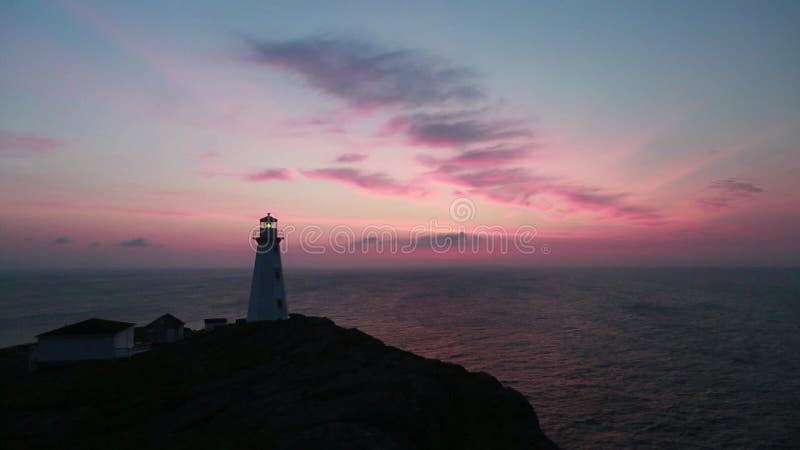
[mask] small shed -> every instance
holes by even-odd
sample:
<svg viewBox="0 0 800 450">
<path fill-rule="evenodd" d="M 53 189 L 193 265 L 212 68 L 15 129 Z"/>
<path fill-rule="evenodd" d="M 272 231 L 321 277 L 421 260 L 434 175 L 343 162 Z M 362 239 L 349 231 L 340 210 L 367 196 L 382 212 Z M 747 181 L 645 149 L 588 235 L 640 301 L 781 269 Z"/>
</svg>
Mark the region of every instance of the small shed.
<svg viewBox="0 0 800 450">
<path fill-rule="evenodd" d="M 38 364 L 45 363 L 55 363 L 88 360 L 109 360 L 130 357 L 133 351 L 134 343 L 134 324 L 130 323 L 96 318 L 92 318 L 43 333 L 36 336 L 37 344 L 32 356 L 33 362 Z"/>
<path fill-rule="evenodd" d="M 151 343 L 159 344 L 168 343 L 173 343 L 182 340 L 184 336 L 184 322 L 170 314 L 164 314 L 144 327 L 147 338 Z"/>
<path fill-rule="evenodd" d="M 227 318 L 209 318 L 204 320 L 204 330 L 210 331 L 227 325 Z"/>
</svg>

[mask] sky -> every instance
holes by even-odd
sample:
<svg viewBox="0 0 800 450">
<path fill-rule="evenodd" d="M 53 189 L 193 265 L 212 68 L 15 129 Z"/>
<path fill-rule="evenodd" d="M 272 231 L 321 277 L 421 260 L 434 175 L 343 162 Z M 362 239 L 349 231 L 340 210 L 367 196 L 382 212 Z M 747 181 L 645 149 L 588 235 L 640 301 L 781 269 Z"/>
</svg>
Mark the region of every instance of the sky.
<svg viewBox="0 0 800 450">
<path fill-rule="evenodd" d="M 9 1 L 0 2 L 0 268 L 246 267 L 254 260 L 250 233 L 267 211 L 279 219 L 287 267 L 561 266 L 783 266 L 800 264 L 800 13 L 797 1 L 425 2 L 155 2 Z"/>
</svg>

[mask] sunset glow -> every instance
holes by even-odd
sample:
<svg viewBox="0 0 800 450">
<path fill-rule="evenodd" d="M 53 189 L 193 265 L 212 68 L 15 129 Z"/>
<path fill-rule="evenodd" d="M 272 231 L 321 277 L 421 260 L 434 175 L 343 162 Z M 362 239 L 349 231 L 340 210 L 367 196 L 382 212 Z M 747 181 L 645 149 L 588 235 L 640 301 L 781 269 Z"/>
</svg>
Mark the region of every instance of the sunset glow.
<svg viewBox="0 0 800 450">
<path fill-rule="evenodd" d="M 407 7 L 397 4 L 261 3 L 230 7 L 223 2 L 197 2 L 191 15 L 179 4 L 100 3 L 64 0 L 52 2 L 6 2 L 0 8 L 0 267 L 246 266 L 252 263 L 250 232 L 268 211 L 278 218 L 287 243 L 286 266 L 466 264 L 488 259 L 496 265 L 797 265 L 800 261 L 800 37 L 797 2 L 748 3 L 650 3 L 564 3 L 495 8 L 484 2 Z M 536 252 L 434 252 L 429 242 L 406 254 L 361 250 L 365 227 L 392 227 L 401 245 L 422 227 L 427 235 L 472 235 L 477 228 L 497 226 L 511 236 L 522 227 L 534 227 Z M 360 251 L 333 252 L 331 235 L 349 229 Z M 313 255 L 303 247 L 310 226 L 322 234 L 315 242 L 329 250 Z M 461 198 L 470 201 L 468 218 L 454 217 L 452 205 Z"/>
</svg>

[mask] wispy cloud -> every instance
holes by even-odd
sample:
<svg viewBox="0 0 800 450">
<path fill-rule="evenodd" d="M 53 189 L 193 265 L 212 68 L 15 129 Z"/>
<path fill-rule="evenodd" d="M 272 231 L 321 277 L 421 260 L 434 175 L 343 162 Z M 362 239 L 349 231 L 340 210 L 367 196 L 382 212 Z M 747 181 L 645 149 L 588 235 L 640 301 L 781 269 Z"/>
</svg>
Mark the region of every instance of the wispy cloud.
<svg viewBox="0 0 800 450">
<path fill-rule="evenodd" d="M 346 153 L 339 156 L 335 159 L 335 162 L 345 163 L 349 163 L 358 162 L 368 159 L 368 154 L 358 153 Z"/>
<path fill-rule="evenodd" d="M 292 179 L 292 172 L 285 168 L 269 168 L 254 172 L 248 172 L 241 169 L 228 167 L 220 164 L 206 164 L 198 173 L 205 178 L 228 177 L 239 179 L 243 181 L 254 182 L 279 181 L 287 181 Z"/>
<path fill-rule="evenodd" d="M 459 168 L 469 168 L 492 167 L 520 160 L 531 153 L 531 148 L 528 146 L 515 146 L 511 147 L 502 145 L 468 150 L 461 152 L 454 156 L 446 158 L 438 158 L 423 154 L 417 156 L 417 161 L 428 166 L 441 166 L 454 169 Z"/>
<path fill-rule="evenodd" d="M 713 189 L 717 189 L 727 193 L 739 196 L 749 196 L 756 193 L 764 192 L 762 189 L 748 182 L 739 181 L 732 178 L 716 180 L 711 183 L 709 187 Z"/>
<path fill-rule="evenodd" d="M 528 121 L 514 117 L 497 108 L 478 81 L 476 74 L 468 69 L 423 51 L 385 47 L 369 41 L 313 35 L 309 38 L 286 41 L 249 41 L 251 61 L 298 75 L 312 88 L 343 100 L 353 111 L 372 111 L 379 108 L 388 118 L 376 134 L 383 139 L 398 140 L 413 147 L 435 148 L 456 153 L 442 156 L 417 155 L 416 160 L 427 172 L 421 183 L 438 182 L 462 189 L 469 195 L 481 196 L 489 201 L 548 211 L 554 215 L 590 213 L 594 215 L 645 224 L 654 224 L 664 221 L 654 208 L 633 204 L 628 193 L 613 192 L 582 182 L 575 182 L 566 178 L 534 173 L 530 170 L 532 149 L 537 147 L 535 134 Z M 384 195 L 420 196 L 428 186 L 400 182 L 383 172 L 370 173 L 350 168 L 324 168 L 301 171 L 306 177 L 336 181 L 367 191 Z M 343 154 L 334 162 L 356 162 L 364 159 L 362 154 Z"/>
<path fill-rule="evenodd" d="M 66 236 L 61 236 L 52 241 L 52 244 L 59 245 L 63 245 L 72 243 L 72 239 Z"/>
<path fill-rule="evenodd" d="M 260 182 L 264 181 L 285 180 L 291 180 L 291 172 L 286 169 L 280 168 L 278 169 L 268 169 L 258 172 L 244 176 L 244 178 L 248 181 Z"/>
<path fill-rule="evenodd" d="M 425 190 L 414 185 L 400 182 L 383 173 L 378 172 L 370 173 L 351 168 L 324 168 L 320 169 L 301 171 L 303 175 L 309 178 L 335 181 L 356 187 L 369 192 L 391 195 L 399 195 L 420 196 L 425 194 Z"/>
<path fill-rule="evenodd" d="M 663 219 L 655 209 L 629 203 L 628 194 L 608 192 L 598 187 L 570 183 L 555 177 L 534 174 L 521 167 L 495 168 L 465 171 L 459 167 L 444 165 L 433 171 L 432 175 L 443 181 L 466 188 L 469 195 L 478 195 L 497 202 L 547 211 L 557 215 L 591 213 L 607 217 L 621 219 L 644 224 L 653 225 L 661 223 Z"/>
<path fill-rule="evenodd" d="M 122 247 L 133 248 L 144 248 L 152 246 L 147 240 L 141 237 L 131 239 L 119 242 L 118 245 Z"/>
<path fill-rule="evenodd" d="M 33 133 L 24 134 L 4 131 L 0 131 L 0 156 L 5 157 L 18 157 L 44 154 L 64 146 L 66 142 Z"/>
<path fill-rule="evenodd" d="M 475 81 L 475 75 L 471 70 L 454 64 L 444 59 L 420 50 L 385 48 L 373 42 L 361 39 L 323 36 L 318 35 L 302 39 L 279 41 L 265 41 L 252 38 L 248 40 L 249 48 L 248 58 L 252 61 L 281 69 L 302 76 L 311 87 L 343 100 L 352 106 L 369 108 L 388 106 L 439 106 L 450 101 L 467 102 L 483 99 L 485 95 Z"/>
<path fill-rule="evenodd" d="M 421 113 L 397 117 L 389 121 L 384 129 L 384 133 L 403 132 L 411 144 L 431 147 L 462 147 L 474 144 L 507 140 L 528 139 L 533 137 L 533 132 L 516 120 L 487 119 L 474 112 L 461 112 L 457 113 L 441 113 L 435 114 Z"/>
<path fill-rule="evenodd" d="M 698 198 L 697 203 L 701 206 L 716 209 L 720 209 L 729 207 L 740 200 L 747 199 L 757 194 L 764 193 L 763 189 L 751 183 L 737 180 L 733 178 L 729 178 L 712 181 L 707 188 L 716 192 L 716 194 Z"/>
</svg>

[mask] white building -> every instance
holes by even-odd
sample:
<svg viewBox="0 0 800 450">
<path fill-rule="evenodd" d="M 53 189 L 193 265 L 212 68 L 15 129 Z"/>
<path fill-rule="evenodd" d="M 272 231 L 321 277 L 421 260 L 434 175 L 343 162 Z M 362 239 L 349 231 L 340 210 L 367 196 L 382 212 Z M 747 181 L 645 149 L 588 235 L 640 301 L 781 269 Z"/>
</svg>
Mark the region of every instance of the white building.
<svg viewBox="0 0 800 450">
<path fill-rule="evenodd" d="M 260 229 L 253 237 L 258 245 L 255 260 L 249 302 L 247 322 L 257 321 L 288 319 L 288 309 L 285 292 L 279 243 L 282 239 L 277 232 L 277 219 L 268 214 L 260 220 Z"/>
<path fill-rule="evenodd" d="M 148 340 L 152 343 L 158 344 L 173 343 L 182 340 L 184 336 L 184 322 L 170 314 L 164 314 L 144 327 Z"/>
<path fill-rule="evenodd" d="M 32 356 L 33 362 L 37 364 L 67 362 L 86 360 L 107 360 L 130 357 L 134 346 L 134 324 L 132 323 L 93 318 L 37 335 L 37 344 Z"/>
</svg>

